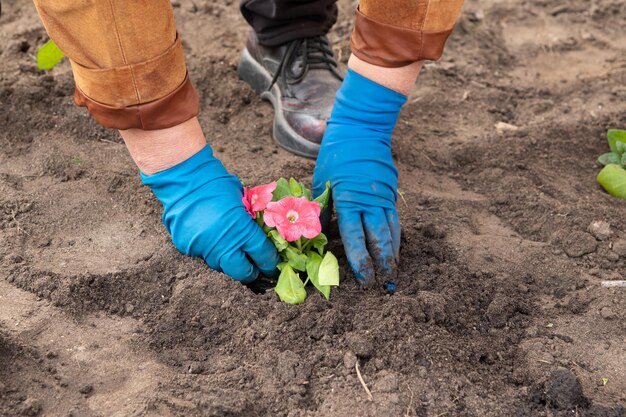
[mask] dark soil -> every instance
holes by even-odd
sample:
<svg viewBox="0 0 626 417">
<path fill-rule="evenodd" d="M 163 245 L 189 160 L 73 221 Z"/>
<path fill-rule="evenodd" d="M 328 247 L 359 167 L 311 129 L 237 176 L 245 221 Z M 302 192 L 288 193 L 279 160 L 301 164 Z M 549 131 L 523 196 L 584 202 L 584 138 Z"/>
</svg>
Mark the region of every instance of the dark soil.
<svg viewBox="0 0 626 417">
<path fill-rule="evenodd" d="M 141 181 L 117 133 L 96 126 L 83 110 L 72 105 L 73 83 L 67 62 L 48 73 L 36 70 L 33 53 L 47 39 L 30 2 L 4 0 L 0 34 L 0 415 L 93 416 L 127 415 L 174 416 L 626 416 L 626 290 L 600 288 L 601 280 L 623 279 L 626 269 L 626 205 L 604 193 L 596 182 L 596 156 L 606 151 L 605 130 L 626 127 L 626 5 L 622 0 L 520 1 L 469 0 L 442 61 L 426 64 L 395 132 L 394 151 L 400 175 L 403 240 L 397 294 L 361 290 L 347 271 L 345 257 L 340 257 L 344 281 L 328 302 L 314 292 L 302 306 L 280 304 L 271 293 L 257 294 L 175 251 L 160 221 L 161 208 Z M 201 120 L 209 141 L 227 167 L 249 185 L 291 176 L 309 181 L 315 163 L 283 152 L 270 139 L 272 109 L 236 77 L 236 63 L 246 30 L 235 1 L 175 1 L 176 19 L 185 42 L 190 74 L 202 96 Z M 340 19 L 331 35 L 336 53 L 345 65 L 354 3 L 340 0 Z M 374 399 L 370 402 L 355 373 L 357 363 Z M 342 253 L 337 230 L 330 227 L 331 250 Z M 592 222 L 607 222 L 611 231 L 599 234 Z"/>
</svg>

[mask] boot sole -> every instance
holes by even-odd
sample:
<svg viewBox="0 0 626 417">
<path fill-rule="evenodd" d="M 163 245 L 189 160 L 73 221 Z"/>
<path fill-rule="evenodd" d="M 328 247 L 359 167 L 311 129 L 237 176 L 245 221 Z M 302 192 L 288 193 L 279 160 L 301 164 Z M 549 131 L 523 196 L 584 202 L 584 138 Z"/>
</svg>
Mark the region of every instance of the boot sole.
<svg viewBox="0 0 626 417">
<path fill-rule="evenodd" d="M 280 89 L 276 84 L 268 91 L 272 78 L 270 73 L 252 57 L 247 48 L 243 48 L 238 66 L 238 74 L 241 79 L 251 86 L 256 93 L 263 99 L 268 101 L 272 104 L 274 109 L 273 134 L 274 141 L 280 146 L 286 150 L 297 155 L 309 158 L 315 159 L 319 153 L 320 145 L 313 143 L 297 133 L 289 124 L 283 114 Z"/>
</svg>

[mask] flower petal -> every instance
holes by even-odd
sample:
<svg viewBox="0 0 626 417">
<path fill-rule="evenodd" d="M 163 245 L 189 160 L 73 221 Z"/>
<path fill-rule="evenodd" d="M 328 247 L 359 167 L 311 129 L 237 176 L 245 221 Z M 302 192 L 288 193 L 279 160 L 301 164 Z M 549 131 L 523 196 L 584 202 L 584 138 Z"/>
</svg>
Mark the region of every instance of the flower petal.
<svg viewBox="0 0 626 417">
<path fill-rule="evenodd" d="M 287 241 L 292 242 L 297 241 L 302 235 L 297 226 L 290 225 L 290 226 L 283 227 L 282 233 L 280 229 L 279 230 L 279 231 Z"/>
<path fill-rule="evenodd" d="M 307 226 L 302 228 L 302 235 L 308 239 L 311 239 L 317 237 L 322 231 L 321 224 L 318 218 L 317 224 L 308 224 L 306 225 Z"/>
<path fill-rule="evenodd" d="M 256 219 L 257 216 L 255 211 L 253 209 L 250 200 L 251 197 L 249 191 L 246 187 L 243 188 L 244 194 L 242 198 L 242 202 L 246 210 L 252 217 L 252 218 Z"/>
<path fill-rule="evenodd" d="M 280 214 L 277 213 L 269 210 L 269 208 L 264 211 L 264 215 L 263 219 L 266 225 L 270 227 L 276 227 L 276 226 L 280 219 Z"/>
<path fill-rule="evenodd" d="M 255 211 L 261 211 L 266 209 L 267 205 L 271 201 L 273 197 L 272 193 L 276 189 L 277 183 L 273 182 L 268 184 L 262 185 L 255 187 L 250 190 L 251 193 L 257 196 L 256 201 L 251 205 Z"/>
</svg>

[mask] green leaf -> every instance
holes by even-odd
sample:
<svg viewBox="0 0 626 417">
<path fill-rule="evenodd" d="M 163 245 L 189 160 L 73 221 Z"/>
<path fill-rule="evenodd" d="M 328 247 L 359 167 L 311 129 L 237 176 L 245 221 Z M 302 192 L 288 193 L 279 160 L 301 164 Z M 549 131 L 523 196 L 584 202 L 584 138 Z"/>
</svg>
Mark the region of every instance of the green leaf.
<svg viewBox="0 0 626 417">
<path fill-rule="evenodd" d="M 63 58 L 64 54 L 51 39 L 47 42 L 41 46 L 37 52 L 37 65 L 40 70 L 49 70 L 55 67 Z"/>
<path fill-rule="evenodd" d="M 621 156 L 622 155 L 626 152 L 626 144 L 622 142 L 618 141 L 619 142 L 615 142 L 616 153 Z"/>
<path fill-rule="evenodd" d="M 325 189 L 323 193 L 313 200 L 320 204 L 320 208 L 322 212 L 325 210 L 329 203 L 330 197 L 330 182 L 328 181 L 327 180 Z"/>
<path fill-rule="evenodd" d="M 319 270 L 319 281 L 321 285 L 326 285 L 339 286 L 339 268 L 337 259 L 329 250 L 325 255 L 321 263 Z"/>
<path fill-rule="evenodd" d="M 322 233 L 319 234 L 319 235 L 314 238 L 310 240 L 305 244 L 305 248 L 310 248 L 311 246 L 316 249 L 319 253 L 321 255 L 325 254 L 324 253 L 324 249 L 328 242 L 328 240 L 326 236 Z"/>
<path fill-rule="evenodd" d="M 306 298 L 307 294 L 302 281 L 299 276 L 289 265 L 285 265 L 282 270 L 276 286 L 274 290 L 278 295 L 281 301 L 293 305 L 302 303 Z"/>
<path fill-rule="evenodd" d="M 329 300 L 331 288 L 331 286 L 327 285 L 321 285 L 319 281 L 319 271 L 320 265 L 322 261 L 322 257 L 315 252 L 309 251 L 307 253 L 308 257 L 306 267 L 308 278 L 313 284 L 317 290 L 321 292 L 327 300 Z"/>
<path fill-rule="evenodd" d="M 304 194 L 303 188 L 300 183 L 295 180 L 294 178 L 290 178 L 289 182 L 290 192 L 291 190 L 291 195 L 295 197 L 300 197 Z"/>
<path fill-rule="evenodd" d="M 626 199 L 626 171 L 620 165 L 610 164 L 604 167 L 597 176 L 597 180 L 604 189 L 611 195 L 617 198 Z"/>
<path fill-rule="evenodd" d="M 289 246 L 289 242 L 288 242 L 281 236 L 277 230 L 273 229 L 268 234 L 268 236 L 276 248 L 278 252 L 282 252 L 284 250 Z"/>
<path fill-rule="evenodd" d="M 621 165 L 622 165 L 622 167 L 626 166 L 626 153 L 624 153 L 623 155 L 622 153 L 622 158 L 617 163 Z"/>
<path fill-rule="evenodd" d="M 626 130 L 610 129 L 607 133 L 607 137 L 609 146 L 612 152 L 618 153 L 617 147 L 617 143 L 626 143 Z"/>
<path fill-rule="evenodd" d="M 272 201 L 278 201 L 283 198 L 291 196 L 296 197 L 300 197 L 304 196 L 311 201 L 312 199 L 311 191 L 305 187 L 303 183 L 299 182 L 292 178 L 288 181 L 284 178 L 280 178 L 277 182 L 276 180 L 277 186 L 273 193 L 273 197 Z"/>
<path fill-rule="evenodd" d="M 289 245 L 284 252 L 286 255 L 289 265 L 294 269 L 300 271 L 306 271 L 306 266 L 307 256 L 301 253 L 295 248 Z"/>
<path fill-rule="evenodd" d="M 303 190 L 304 196 L 310 201 L 312 201 L 313 200 L 311 190 L 305 187 L 303 183 L 300 183 L 301 186 Z"/>
<path fill-rule="evenodd" d="M 277 183 L 277 187 L 276 188 L 273 192 L 273 196 L 272 201 L 278 201 L 285 197 L 290 196 L 291 196 L 291 193 L 288 181 L 284 178 L 280 178 L 276 183 Z"/>
<path fill-rule="evenodd" d="M 610 164 L 621 164 L 623 158 L 618 155 L 618 154 L 613 152 L 611 152 L 600 155 L 597 160 L 598 163 L 604 166 Z"/>
</svg>

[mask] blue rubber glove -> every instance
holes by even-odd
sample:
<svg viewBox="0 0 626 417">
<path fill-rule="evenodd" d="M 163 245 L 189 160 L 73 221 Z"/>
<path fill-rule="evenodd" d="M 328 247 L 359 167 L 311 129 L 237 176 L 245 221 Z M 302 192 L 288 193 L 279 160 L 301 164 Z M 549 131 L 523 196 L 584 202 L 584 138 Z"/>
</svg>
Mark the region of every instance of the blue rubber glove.
<svg viewBox="0 0 626 417">
<path fill-rule="evenodd" d="M 406 97 L 349 70 L 337 95 L 317 160 L 313 181 L 313 194 L 320 195 L 327 180 L 331 183 L 333 201 L 337 212 L 340 232 L 348 260 L 358 280 L 365 285 L 394 278 L 400 247 L 400 225 L 396 209 L 398 173 L 393 163 L 391 151 L 391 136 L 401 108 L 406 101 Z"/>
<path fill-rule="evenodd" d="M 275 248 L 245 209 L 242 202 L 243 190 L 240 181 L 234 176 L 229 174 L 218 159 L 214 157 L 211 148 L 207 146 L 187 160 L 169 169 L 149 176 L 141 173 L 142 182 L 151 188 L 155 195 L 163 205 L 164 209 L 162 220 L 169 233 L 176 248 L 186 255 L 203 258 L 210 268 L 222 272 L 243 283 L 253 282 L 258 276 L 259 272 L 272 277 L 276 272 L 276 266 L 280 260 Z"/>
</svg>

